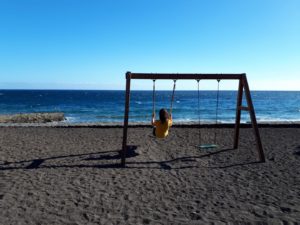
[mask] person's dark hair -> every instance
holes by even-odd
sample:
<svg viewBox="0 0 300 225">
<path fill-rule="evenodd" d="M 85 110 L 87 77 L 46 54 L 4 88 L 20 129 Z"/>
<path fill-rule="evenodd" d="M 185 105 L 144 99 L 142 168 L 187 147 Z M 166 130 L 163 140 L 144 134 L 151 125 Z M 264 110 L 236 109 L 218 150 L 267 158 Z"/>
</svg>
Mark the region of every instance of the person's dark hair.
<svg viewBox="0 0 300 225">
<path fill-rule="evenodd" d="M 168 118 L 169 120 L 169 114 L 166 109 L 164 109 L 162 108 L 159 112 L 159 117 L 162 124 L 164 124 L 167 120 Z"/>
</svg>

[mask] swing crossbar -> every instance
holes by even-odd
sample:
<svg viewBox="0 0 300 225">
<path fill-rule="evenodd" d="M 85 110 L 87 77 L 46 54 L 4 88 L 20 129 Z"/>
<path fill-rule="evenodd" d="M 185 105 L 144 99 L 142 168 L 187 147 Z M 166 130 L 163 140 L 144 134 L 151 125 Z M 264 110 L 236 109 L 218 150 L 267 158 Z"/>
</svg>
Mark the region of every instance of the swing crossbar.
<svg viewBox="0 0 300 225">
<path fill-rule="evenodd" d="M 254 108 L 246 75 L 245 73 L 235 74 L 205 74 L 201 73 L 197 74 L 181 73 L 182 74 L 168 73 L 136 73 L 126 72 L 126 82 L 125 105 L 124 115 L 123 138 L 121 156 L 121 166 L 125 166 L 126 162 L 127 140 L 127 133 L 129 113 L 130 99 L 130 89 L 131 79 L 150 79 L 154 80 L 163 79 L 169 79 L 176 80 L 180 79 L 191 80 L 191 79 L 198 80 L 235 80 L 239 80 L 239 84 L 237 96 L 236 113 L 233 147 L 235 150 L 238 146 L 239 134 L 241 115 L 241 111 L 246 109 L 250 115 L 251 122 L 255 137 L 258 154 L 260 162 L 265 162 L 265 158 L 261 141 Z M 244 93 L 246 98 L 247 106 L 242 106 L 243 94 Z"/>
<path fill-rule="evenodd" d="M 199 80 L 203 79 L 208 80 L 214 80 L 218 79 L 227 80 L 235 80 L 240 79 L 247 74 L 243 73 L 239 74 L 191 74 L 187 73 L 183 74 L 178 74 L 172 73 L 168 74 L 164 73 L 135 73 L 127 72 L 126 75 L 126 79 L 150 79 L 154 80 L 161 79 L 174 79 L 172 80 L 184 79 L 188 80 L 190 79 Z"/>
</svg>

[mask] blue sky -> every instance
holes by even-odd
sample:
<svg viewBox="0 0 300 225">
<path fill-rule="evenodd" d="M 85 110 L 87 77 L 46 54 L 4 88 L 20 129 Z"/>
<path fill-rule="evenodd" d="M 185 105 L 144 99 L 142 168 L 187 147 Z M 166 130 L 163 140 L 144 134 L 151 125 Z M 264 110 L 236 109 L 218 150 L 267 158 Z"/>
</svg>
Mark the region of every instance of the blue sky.
<svg viewBox="0 0 300 225">
<path fill-rule="evenodd" d="M 210 73 L 247 73 L 251 90 L 300 90 L 300 0 L 294 0 L 176 0 L 100 0 L 96 1 L 60 0 L 0 0 L 0 88 L 51 89 L 125 89 L 125 71 L 139 72 Z M 132 89 L 152 89 L 151 81 L 133 81 Z M 192 81 L 187 82 L 181 81 L 177 85 L 179 89 L 194 89 L 197 85 Z M 222 82 L 221 89 L 236 89 L 236 82 Z M 172 83 L 165 81 L 157 84 L 159 89 L 172 89 Z M 217 85 L 213 82 L 203 82 L 203 89 L 214 89 Z"/>
</svg>

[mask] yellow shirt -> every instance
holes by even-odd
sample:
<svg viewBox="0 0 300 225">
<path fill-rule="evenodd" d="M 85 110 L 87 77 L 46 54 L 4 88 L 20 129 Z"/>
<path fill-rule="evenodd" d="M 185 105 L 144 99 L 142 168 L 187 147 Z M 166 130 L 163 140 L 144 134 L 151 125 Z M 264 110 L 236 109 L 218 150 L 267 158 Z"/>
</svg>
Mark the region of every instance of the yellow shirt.
<svg viewBox="0 0 300 225">
<path fill-rule="evenodd" d="M 160 120 L 156 120 L 153 124 L 156 128 L 155 132 L 156 136 L 156 137 L 161 138 L 165 138 L 168 134 L 169 127 L 173 126 L 172 125 L 172 119 L 168 119 L 163 125 Z"/>
</svg>

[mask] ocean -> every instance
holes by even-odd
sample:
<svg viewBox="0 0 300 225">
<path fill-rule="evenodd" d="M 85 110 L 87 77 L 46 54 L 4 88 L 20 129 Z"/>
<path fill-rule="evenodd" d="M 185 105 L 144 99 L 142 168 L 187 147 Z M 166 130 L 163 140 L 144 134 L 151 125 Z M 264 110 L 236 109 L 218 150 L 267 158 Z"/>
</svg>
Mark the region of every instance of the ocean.
<svg viewBox="0 0 300 225">
<path fill-rule="evenodd" d="M 64 112 L 66 119 L 64 122 L 72 124 L 83 123 L 123 123 L 125 98 L 125 91 L 105 91 L 63 90 L 0 90 L 0 114 L 38 113 L 39 112 Z M 174 123 L 198 123 L 200 118 L 200 123 L 234 123 L 235 119 L 235 112 L 237 95 L 237 91 L 219 91 L 218 111 L 217 108 L 217 91 L 200 91 L 198 109 L 198 95 L 197 91 L 176 91 L 173 107 L 173 117 Z M 258 122 L 300 122 L 300 91 L 252 91 L 251 94 Z M 152 91 L 131 91 L 130 102 L 130 111 L 129 122 L 140 123 L 150 123 L 152 111 Z M 160 108 L 170 109 L 172 91 L 156 91 L 156 102 L 155 106 L 157 115 Z M 242 113 L 242 122 L 249 122 L 250 120 L 248 113 L 244 111 Z"/>
</svg>

